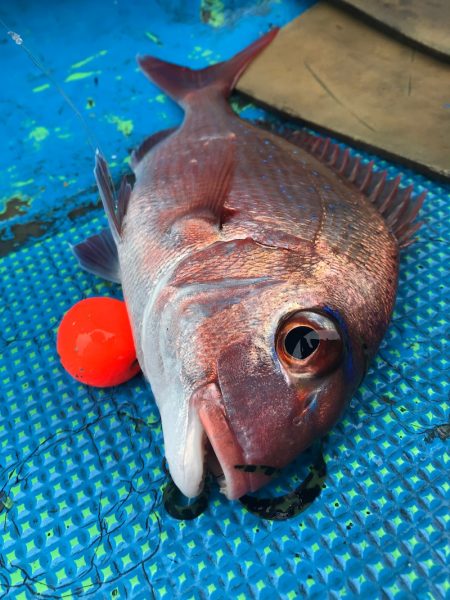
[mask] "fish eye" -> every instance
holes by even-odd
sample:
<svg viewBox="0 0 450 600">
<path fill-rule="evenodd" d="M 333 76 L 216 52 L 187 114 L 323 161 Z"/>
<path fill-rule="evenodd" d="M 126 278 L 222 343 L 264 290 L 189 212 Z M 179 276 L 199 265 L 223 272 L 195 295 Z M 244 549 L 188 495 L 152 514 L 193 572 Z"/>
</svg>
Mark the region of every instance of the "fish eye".
<svg viewBox="0 0 450 600">
<path fill-rule="evenodd" d="M 322 376 L 329 373 L 339 365 L 343 357 L 343 344 L 338 325 L 334 320 L 318 311 L 299 311 L 289 314 L 280 322 L 275 339 L 275 344 L 278 357 L 286 371 L 297 376 Z"/>
<path fill-rule="evenodd" d="M 300 360 L 304 360 L 314 353 L 319 344 L 319 337 L 314 329 L 310 327 L 301 325 L 289 330 L 284 339 L 284 348 L 287 353 L 295 359 Z"/>
</svg>

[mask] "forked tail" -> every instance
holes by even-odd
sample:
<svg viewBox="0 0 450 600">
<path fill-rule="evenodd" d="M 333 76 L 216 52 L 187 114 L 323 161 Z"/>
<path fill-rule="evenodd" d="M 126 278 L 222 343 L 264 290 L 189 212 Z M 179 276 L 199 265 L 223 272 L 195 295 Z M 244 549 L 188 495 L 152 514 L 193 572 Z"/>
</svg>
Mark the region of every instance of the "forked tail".
<svg viewBox="0 0 450 600">
<path fill-rule="evenodd" d="M 163 90 L 181 105 L 185 105 L 188 97 L 191 93 L 206 88 L 215 88 L 219 94 L 227 97 L 230 93 L 245 70 L 253 60 L 277 35 L 279 28 L 274 28 L 231 59 L 199 70 L 194 70 L 158 59 L 150 56 L 138 57 L 138 63 L 150 80 Z"/>
</svg>

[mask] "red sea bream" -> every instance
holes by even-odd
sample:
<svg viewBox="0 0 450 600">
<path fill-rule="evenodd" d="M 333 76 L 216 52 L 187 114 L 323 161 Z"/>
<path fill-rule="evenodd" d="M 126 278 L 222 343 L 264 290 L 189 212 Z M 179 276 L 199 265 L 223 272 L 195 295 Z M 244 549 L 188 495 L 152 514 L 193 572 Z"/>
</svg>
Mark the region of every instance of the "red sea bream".
<svg viewBox="0 0 450 600">
<path fill-rule="evenodd" d="M 111 228 L 74 247 L 82 267 L 122 284 L 140 365 L 151 386 L 161 415 L 166 457 L 174 482 L 186 496 L 193 497 L 201 491 L 207 469 L 219 477 L 222 491 L 232 500 L 259 488 L 269 480 L 263 469 L 251 469 L 259 464 L 281 469 L 335 424 L 362 378 L 386 330 L 396 295 L 399 247 L 407 245 L 417 227 L 413 222 L 423 198 L 410 200 L 410 190 L 402 190 L 382 173 L 376 173 L 328 141 L 294 133 L 289 140 L 238 118 L 225 100 L 248 64 L 271 42 L 277 32 L 273 30 L 229 61 L 196 71 L 147 56 L 138 60 L 145 74 L 184 108 L 185 116 L 181 127 L 151 136 L 133 153 L 132 164 L 136 179 L 133 189 L 124 179 L 116 202 L 106 161 L 97 153 L 95 174 Z"/>
</svg>

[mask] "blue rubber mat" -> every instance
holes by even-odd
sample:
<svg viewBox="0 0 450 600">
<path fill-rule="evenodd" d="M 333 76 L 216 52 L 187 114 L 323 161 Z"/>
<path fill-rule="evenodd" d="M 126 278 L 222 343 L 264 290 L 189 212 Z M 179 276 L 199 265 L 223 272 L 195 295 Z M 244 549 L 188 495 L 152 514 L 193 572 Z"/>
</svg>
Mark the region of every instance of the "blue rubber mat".
<svg viewBox="0 0 450 600">
<path fill-rule="evenodd" d="M 259 598 L 450 598 L 449 547 L 450 496 L 448 438 L 450 434 L 449 338 L 450 334 L 450 188 L 374 157 L 378 168 L 387 168 L 392 177 L 403 171 L 405 184 L 413 183 L 417 192 L 429 190 L 417 243 L 403 252 L 398 298 L 392 324 L 365 380 L 345 414 L 322 444 L 327 471 L 322 491 L 304 513 L 286 522 L 263 521 L 213 490 L 208 509 L 195 521 L 177 521 L 165 513 L 161 493 L 167 480 L 162 466 L 163 446 L 158 412 L 145 382 L 139 377 L 120 387 L 103 391 L 74 382 L 60 365 L 55 346 L 56 328 L 65 311 L 81 298 L 97 295 L 120 296 L 120 289 L 79 270 L 68 246 L 106 226 L 92 177 L 93 153 L 79 119 L 26 53 L 28 49 L 74 101 L 87 124 L 93 145 L 100 145 L 117 179 L 127 171 L 128 152 L 151 132 L 180 122 L 181 111 L 138 72 L 133 58 L 138 51 L 199 67 L 230 56 L 272 26 L 287 23 L 310 3 L 288 0 L 282 2 L 154 1 L 80 3 L 36 3 L 27 0 L 10 6 L 0 5 L 0 18 L 25 41 L 25 49 L 1 32 L 2 92 L 0 98 L 2 151 L 0 155 L 0 598 Z M 301 457 L 271 489 L 276 493 L 298 486 L 308 473 L 308 461 Z M 264 116 L 237 96 L 232 102 L 244 117 Z"/>
</svg>

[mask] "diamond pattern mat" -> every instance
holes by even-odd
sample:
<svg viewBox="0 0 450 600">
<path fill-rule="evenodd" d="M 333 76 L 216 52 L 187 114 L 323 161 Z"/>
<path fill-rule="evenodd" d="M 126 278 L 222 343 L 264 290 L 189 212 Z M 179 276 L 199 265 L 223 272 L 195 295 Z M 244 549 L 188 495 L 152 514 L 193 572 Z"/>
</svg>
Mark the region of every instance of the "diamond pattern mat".
<svg viewBox="0 0 450 600">
<path fill-rule="evenodd" d="M 398 297 L 392 323 L 366 378 L 342 419 L 322 443 L 327 470 L 323 491 L 306 511 L 285 523 L 262 520 L 213 490 L 208 509 L 194 521 L 176 521 L 165 512 L 161 494 L 167 480 L 162 465 L 163 447 L 159 416 L 149 389 L 141 377 L 109 391 L 77 384 L 61 367 L 55 348 L 56 329 L 63 313 L 79 299 L 96 295 L 120 296 L 120 288 L 79 271 L 68 246 L 106 226 L 92 182 L 92 151 L 84 140 L 82 126 L 60 97 L 17 46 L 10 42 L 1 49 L 10 87 L 0 100 L 5 151 L 1 154 L 0 264 L 0 598 L 228 598 L 265 600 L 271 598 L 450 598 L 449 547 L 450 496 L 448 439 L 450 435 L 449 340 L 450 334 L 450 188 L 403 169 L 405 184 L 413 183 L 417 192 L 428 189 L 418 241 L 403 253 Z M 122 158 L 147 134 L 177 122 L 181 115 L 169 100 L 137 74 L 130 59 L 138 50 L 199 66 L 230 55 L 274 24 L 284 24 L 308 4 L 293 2 L 192 3 L 166 2 L 108 3 L 103 0 L 87 8 L 82 27 L 74 17 L 80 7 L 68 1 L 48 15 L 28 1 L 0 12 L 1 18 L 24 38 L 76 102 L 93 135 L 100 137 L 117 178 L 128 169 Z M 307 456 L 299 458 L 268 491 L 279 494 L 295 487 L 308 475 Z M 264 115 L 236 97 L 233 106 L 247 118 Z M 374 156 L 362 155 L 396 176 L 400 169 Z"/>
</svg>

